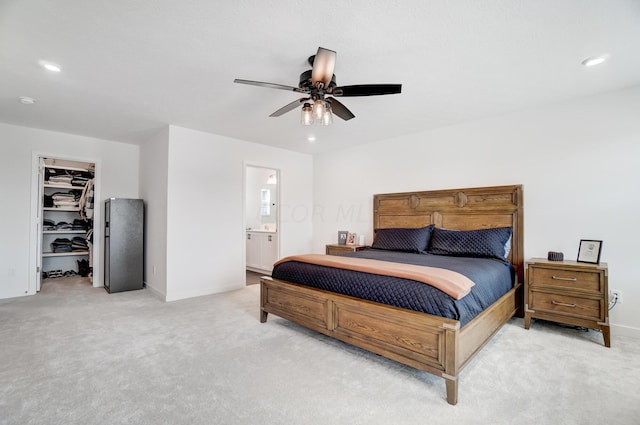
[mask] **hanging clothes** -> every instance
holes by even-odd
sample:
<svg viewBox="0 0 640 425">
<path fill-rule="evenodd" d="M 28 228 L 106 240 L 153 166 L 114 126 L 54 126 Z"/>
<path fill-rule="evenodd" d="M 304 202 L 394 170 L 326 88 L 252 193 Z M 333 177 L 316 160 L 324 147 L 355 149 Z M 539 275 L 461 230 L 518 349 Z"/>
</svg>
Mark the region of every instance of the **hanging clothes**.
<svg viewBox="0 0 640 425">
<path fill-rule="evenodd" d="M 94 177 L 86 183 L 79 200 L 80 214 L 83 219 L 88 220 L 92 220 L 94 211 Z"/>
</svg>

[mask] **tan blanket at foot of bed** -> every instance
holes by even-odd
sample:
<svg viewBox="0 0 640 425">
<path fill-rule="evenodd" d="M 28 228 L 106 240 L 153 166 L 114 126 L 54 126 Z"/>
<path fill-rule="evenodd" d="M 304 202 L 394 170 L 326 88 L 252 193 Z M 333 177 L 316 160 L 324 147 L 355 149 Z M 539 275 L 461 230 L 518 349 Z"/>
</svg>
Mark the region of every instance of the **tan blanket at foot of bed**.
<svg viewBox="0 0 640 425">
<path fill-rule="evenodd" d="M 276 262 L 274 266 L 287 261 L 295 261 L 331 267 L 414 280 L 430 285 L 446 293 L 456 299 L 460 299 L 469 293 L 475 283 L 465 276 L 457 272 L 440 268 L 369 259 L 317 254 L 304 254 L 285 257 Z"/>
</svg>

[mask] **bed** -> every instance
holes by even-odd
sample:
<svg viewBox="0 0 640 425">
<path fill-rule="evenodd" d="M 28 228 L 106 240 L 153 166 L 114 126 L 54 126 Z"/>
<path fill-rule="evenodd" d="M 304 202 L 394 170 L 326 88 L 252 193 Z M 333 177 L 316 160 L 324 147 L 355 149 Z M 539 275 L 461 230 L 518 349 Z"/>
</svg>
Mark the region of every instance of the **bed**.
<svg viewBox="0 0 640 425">
<path fill-rule="evenodd" d="M 454 229 L 466 231 L 482 229 L 511 228 L 507 259 L 512 268 L 514 282 L 506 293 L 467 321 L 421 312 L 316 288 L 282 279 L 267 277 L 261 278 L 261 322 L 267 322 L 267 314 L 271 313 L 326 335 L 445 379 L 447 402 L 455 406 L 458 398 L 458 378 L 461 371 L 503 325 L 515 315 L 523 316 L 523 295 L 522 286 L 524 269 L 523 252 L 523 194 L 521 185 L 502 186 L 373 195 L 373 229 L 417 229 L 432 225 L 439 229 Z"/>
</svg>

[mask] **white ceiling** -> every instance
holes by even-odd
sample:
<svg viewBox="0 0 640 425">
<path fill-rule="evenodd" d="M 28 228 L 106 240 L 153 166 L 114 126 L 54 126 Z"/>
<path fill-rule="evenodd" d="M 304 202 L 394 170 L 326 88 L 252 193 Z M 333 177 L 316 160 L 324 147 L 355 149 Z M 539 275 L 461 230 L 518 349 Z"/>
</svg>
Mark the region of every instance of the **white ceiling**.
<svg viewBox="0 0 640 425">
<path fill-rule="evenodd" d="M 28 0 L 0 0 L 0 122 L 134 143 L 144 141 L 168 123 L 180 126 L 308 153 L 316 153 L 492 116 L 640 84 L 640 0 L 411 0 L 328 0 L 317 2 L 293 0 Z M 333 127 L 303 127 L 298 109 L 274 119 L 269 114 L 299 97 L 296 93 L 232 83 L 235 77 L 297 86 L 299 74 L 309 68 L 307 59 L 320 45 L 338 52 L 335 74 L 339 85 L 374 83 L 403 83 L 403 94 L 396 95 L 340 99 L 357 117 L 347 123 L 336 117 Z M 607 53 L 610 59 L 601 66 L 586 68 L 579 64 L 585 57 Z M 54 74 L 38 66 L 43 59 L 61 65 L 62 73 Z M 37 99 L 36 105 L 22 105 L 17 97 L 28 96 Z M 316 143 L 307 142 L 308 135 L 316 135 Z"/>
</svg>

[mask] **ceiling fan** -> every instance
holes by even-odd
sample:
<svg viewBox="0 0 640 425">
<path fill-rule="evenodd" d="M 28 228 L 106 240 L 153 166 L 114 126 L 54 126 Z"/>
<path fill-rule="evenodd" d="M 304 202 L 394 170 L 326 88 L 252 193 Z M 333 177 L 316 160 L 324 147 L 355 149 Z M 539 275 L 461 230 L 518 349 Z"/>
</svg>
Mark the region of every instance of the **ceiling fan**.
<svg viewBox="0 0 640 425">
<path fill-rule="evenodd" d="M 332 113 L 344 120 L 349 120 L 356 117 L 349 109 L 336 99 L 336 97 L 347 97 L 395 94 L 401 93 L 401 84 L 366 84 L 343 86 L 337 86 L 335 77 L 333 73 L 337 55 L 335 51 L 319 47 L 316 54 L 308 58 L 312 69 L 301 73 L 298 87 L 279 84 L 240 79 L 234 79 L 235 83 L 285 90 L 306 95 L 273 112 L 269 117 L 278 117 L 302 105 L 302 124 L 311 125 L 315 120 L 319 120 L 323 125 L 330 125 L 332 121 Z"/>
</svg>

